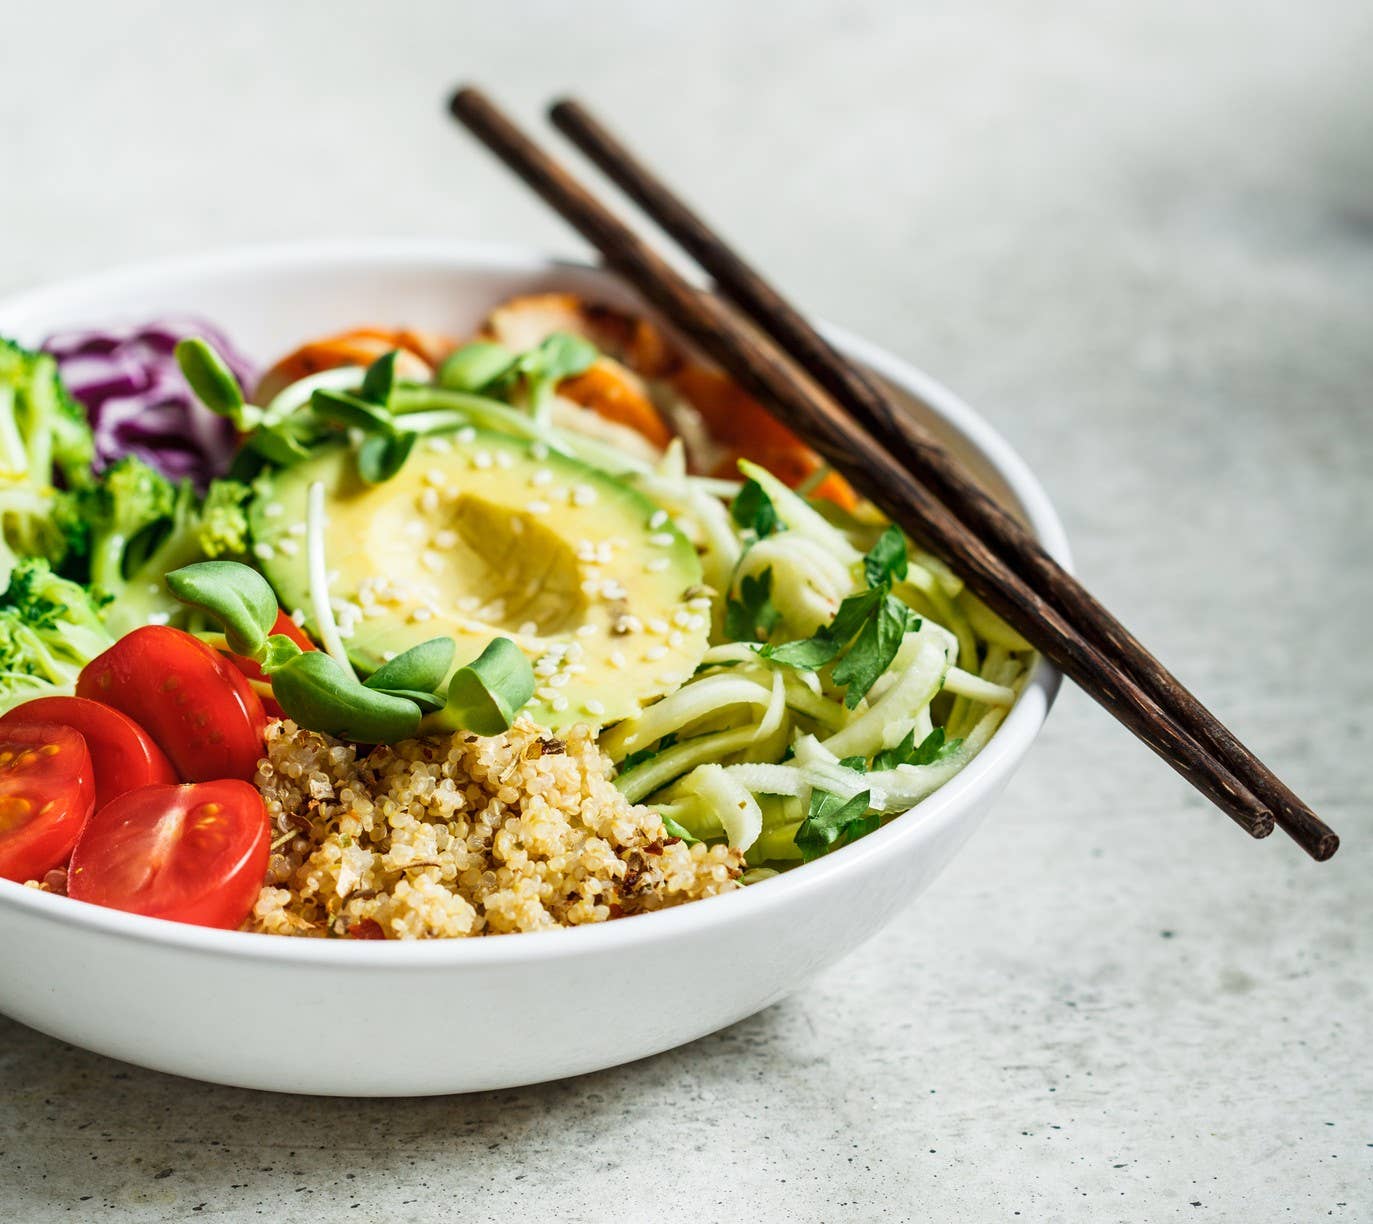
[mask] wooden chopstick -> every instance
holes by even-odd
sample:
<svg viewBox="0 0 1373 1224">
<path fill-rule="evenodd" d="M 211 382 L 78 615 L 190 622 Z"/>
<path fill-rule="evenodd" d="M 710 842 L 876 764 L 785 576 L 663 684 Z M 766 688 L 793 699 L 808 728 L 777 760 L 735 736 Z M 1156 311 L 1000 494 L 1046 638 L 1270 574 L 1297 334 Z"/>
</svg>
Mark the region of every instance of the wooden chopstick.
<svg viewBox="0 0 1373 1224">
<path fill-rule="evenodd" d="M 796 368 L 769 340 L 742 324 L 721 300 L 691 285 L 522 132 L 478 90 L 460 89 L 449 102 L 453 115 L 601 252 L 608 265 L 630 282 L 644 298 L 855 484 L 863 487 L 886 514 L 952 566 L 975 593 L 1114 716 L 1253 837 L 1268 836 L 1274 824 L 1270 811 L 1236 778 L 1202 748 L 1131 679 L 1002 562 L 874 439 Z"/>
<path fill-rule="evenodd" d="M 878 384 L 832 346 L 805 317 L 577 101 L 559 100 L 548 112 L 553 123 L 713 277 L 717 286 L 928 487 L 972 531 L 982 538 L 1025 582 L 1049 601 L 1105 654 L 1124 668 L 1153 700 L 1268 805 L 1280 826 L 1313 858 L 1325 861 L 1338 849 L 1339 837 L 1224 725 L 1079 582 L 1069 575 L 999 503 L 992 499 L 930 431 L 892 402 Z"/>
</svg>

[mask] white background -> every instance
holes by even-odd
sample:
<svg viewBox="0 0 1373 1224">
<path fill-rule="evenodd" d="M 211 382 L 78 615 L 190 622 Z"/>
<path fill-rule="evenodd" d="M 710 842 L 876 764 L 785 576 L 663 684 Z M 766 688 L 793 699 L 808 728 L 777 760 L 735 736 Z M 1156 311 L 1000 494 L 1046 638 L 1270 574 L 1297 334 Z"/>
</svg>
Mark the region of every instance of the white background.
<svg viewBox="0 0 1373 1224">
<path fill-rule="evenodd" d="M 471 1098 L 369 1103 L 293 1099 L 204 1087 L 111 1063 L 0 1020 L 0 1215 L 7 1219 L 536 1220 L 1256 1220 L 1367 1219 L 1373 1211 L 1369 765 L 1373 328 L 1373 16 L 1362 0 L 919 3 L 120 4 L 9 5 L 0 38 L 0 292 L 128 261 L 249 241 L 328 235 L 452 235 L 580 249 L 558 222 L 446 120 L 442 99 L 458 79 L 477 79 L 529 121 L 553 93 L 574 89 L 602 112 L 806 305 L 922 364 L 981 408 L 1027 456 L 1059 502 L 1086 580 L 1346 836 L 1338 858 L 1316 867 L 1281 836 L 1253 845 L 1081 696 L 1069 691 L 1000 808 L 938 885 L 885 933 L 796 998 L 691 1048 L 573 1082 Z M 359 1058 L 422 1058 L 424 1041 L 472 1040 L 499 1015 L 409 1017 Z M 309 1058 L 310 1033 L 282 1032 Z"/>
</svg>

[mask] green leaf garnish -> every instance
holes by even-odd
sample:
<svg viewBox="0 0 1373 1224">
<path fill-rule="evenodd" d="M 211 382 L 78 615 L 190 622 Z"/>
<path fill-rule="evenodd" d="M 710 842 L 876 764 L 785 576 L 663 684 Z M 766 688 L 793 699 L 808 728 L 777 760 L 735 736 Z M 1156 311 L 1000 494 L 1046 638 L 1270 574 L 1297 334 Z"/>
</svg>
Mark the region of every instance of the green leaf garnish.
<svg viewBox="0 0 1373 1224">
<path fill-rule="evenodd" d="M 186 338 L 176 344 L 174 354 L 182 373 L 192 390 L 204 405 L 216 414 L 230 418 L 238 429 L 245 432 L 258 424 L 261 418 L 261 410 L 247 403 L 241 386 L 223 358 L 202 338 Z"/>
<path fill-rule="evenodd" d="M 275 594 L 265 578 L 251 567 L 234 561 L 205 561 L 182 567 L 167 574 L 164 581 L 177 600 L 207 613 L 221 624 L 230 651 L 253 657 L 265 646 L 279 611 Z"/>
<path fill-rule="evenodd" d="M 440 364 L 436 379 L 438 385 L 446 389 L 469 393 L 479 393 L 510 375 L 516 363 L 516 356 L 503 345 L 492 342 L 476 341 L 454 351 Z"/>
<path fill-rule="evenodd" d="M 627 754 L 620 764 L 617 772 L 622 775 L 651 759 L 676 744 L 678 739 L 676 733 L 670 733 L 662 737 L 655 745 L 639 749 Z"/>
<path fill-rule="evenodd" d="M 409 431 L 391 434 L 378 433 L 367 435 L 358 446 L 357 455 L 358 473 L 367 484 L 385 483 L 399 473 L 409 456 L 418 438 L 417 434 Z"/>
<path fill-rule="evenodd" d="M 399 690 L 434 691 L 441 685 L 451 666 L 455 649 L 453 638 L 440 636 L 428 640 L 408 649 L 382 665 L 363 682 L 367 687 L 382 691 Z"/>
<path fill-rule="evenodd" d="M 884 597 L 873 614 L 869 616 L 844 656 L 835 666 L 832 675 L 835 684 L 845 688 L 844 705 L 851 710 L 865 697 L 875 682 L 888 668 L 895 658 L 906 632 L 921 623 L 909 607 L 890 595 Z"/>
<path fill-rule="evenodd" d="M 807 817 L 797 829 L 793 841 L 801 851 L 804 862 L 809 862 L 877 828 L 880 823 L 878 814 L 867 814 L 871 796 L 870 792 L 864 791 L 845 801 L 829 791 L 814 789 L 811 793 Z"/>
<path fill-rule="evenodd" d="M 686 828 L 668 816 L 662 815 L 661 819 L 666 833 L 672 838 L 677 838 L 689 845 L 696 844 L 699 839 L 695 838 Z"/>
<path fill-rule="evenodd" d="M 757 642 L 766 639 L 780 620 L 780 614 L 771 599 L 772 570 L 768 568 L 757 575 L 746 575 L 740 582 L 739 598 L 727 600 L 725 612 L 725 633 L 736 641 Z"/>
<path fill-rule="evenodd" d="M 962 740 L 957 738 L 946 742 L 945 730 L 941 727 L 936 727 L 917 745 L 912 729 L 896 747 L 879 751 L 873 758 L 871 769 L 875 771 L 891 769 L 901 765 L 916 765 L 921 766 L 933 764 L 950 756 L 960 747 Z"/>
<path fill-rule="evenodd" d="M 509 638 L 495 637 L 477 658 L 454 674 L 448 689 L 448 701 L 443 714 L 445 721 L 483 736 L 497 735 L 509 729 L 518 713 L 534 695 L 535 682 L 532 667 L 523 652 Z"/>
<path fill-rule="evenodd" d="M 375 360 L 365 371 L 360 391 L 362 399 L 384 407 L 388 405 L 396 382 L 396 366 L 400 350 L 391 350 Z"/>
<path fill-rule="evenodd" d="M 838 763 L 841 767 L 859 772 L 865 772 L 867 769 L 867 762 L 865 758 L 861 756 L 849 756 L 840 759 Z"/>
<path fill-rule="evenodd" d="M 890 524 L 864 558 L 864 573 L 869 587 L 889 587 L 893 581 L 904 579 L 908 571 L 908 558 L 905 537 L 899 528 Z"/>
<path fill-rule="evenodd" d="M 759 540 L 779 531 L 781 525 L 780 519 L 771 500 L 756 480 L 748 479 L 730 505 L 730 514 L 735 524 L 743 531 L 751 531 Z"/>
<path fill-rule="evenodd" d="M 344 428 L 356 428 L 368 433 L 390 434 L 396 431 L 396 424 L 392 415 L 382 406 L 346 392 L 332 389 L 322 388 L 314 391 L 311 397 L 311 407 L 318 418 Z"/>
</svg>

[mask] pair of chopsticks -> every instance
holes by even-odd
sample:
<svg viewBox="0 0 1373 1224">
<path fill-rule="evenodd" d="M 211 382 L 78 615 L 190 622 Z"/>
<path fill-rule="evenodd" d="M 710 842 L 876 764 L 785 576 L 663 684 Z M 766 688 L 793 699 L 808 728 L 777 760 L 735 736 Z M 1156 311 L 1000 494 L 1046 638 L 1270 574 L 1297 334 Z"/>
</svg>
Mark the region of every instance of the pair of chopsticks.
<svg viewBox="0 0 1373 1224">
<path fill-rule="evenodd" d="M 1266 837 L 1276 821 L 1312 858 L 1324 861 L 1337 851 L 1339 838 L 980 487 L 934 436 L 898 406 L 875 380 L 837 351 L 807 320 L 576 101 L 561 101 L 550 109 L 550 120 L 712 276 L 719 296 L 693 286 L 477 90 L 463 87 L 450 100 L 451 113 L 599 251 L 605 261 L 669 321 L 906 531 L 957 571 L 974 593 L 1251 836 Z"/>
</svg>

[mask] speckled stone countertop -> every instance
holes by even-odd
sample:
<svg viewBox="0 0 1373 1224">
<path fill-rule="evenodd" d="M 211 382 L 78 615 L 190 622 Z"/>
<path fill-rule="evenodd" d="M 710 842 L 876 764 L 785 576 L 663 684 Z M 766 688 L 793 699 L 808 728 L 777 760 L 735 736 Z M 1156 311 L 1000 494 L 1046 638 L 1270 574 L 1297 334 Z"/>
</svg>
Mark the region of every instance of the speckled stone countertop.
<svg viewBox="0 0 1373 1224">
<path fill-rule="evenodd" d="M 445 87 L 471 74 L 530 116 L 549 93 L 572 86 L 603 107 L 753 255 L 813 309 L 910 357 L 964 394 L 1018 445 L 1058 501 L 1088 582 L 1343 832 L 1346 846 L 1331 864 L 1314 866 L 1281 837 L 1251 845 L 1078 693 L 1065 692 L 1039 746 L 993 815 L 942 879 L 883 934 L 792 999 L 691 1047 L 579 1080 L 475 1097 L 399 1102 L 302 1099 L 214 1088 L 113 1063 L 0 1019 L 0 1220 L 606 1220 L 1251 1221 L 1373 1218 L 1373 1130 L 1370 737 L 1373 474 L 1373 10 L 1359 0 L 1297 5 L 1255 0 L 877 4 L 583 3 L 169 6 L 131 1 L 118 5 L 51 4 L 8 14 L 0 44 L 0 292 L 152 255 L 319 234 L 460 235 L 576 248 L 561 226 L 442 118 Z"/>
</svg>

